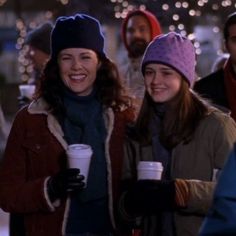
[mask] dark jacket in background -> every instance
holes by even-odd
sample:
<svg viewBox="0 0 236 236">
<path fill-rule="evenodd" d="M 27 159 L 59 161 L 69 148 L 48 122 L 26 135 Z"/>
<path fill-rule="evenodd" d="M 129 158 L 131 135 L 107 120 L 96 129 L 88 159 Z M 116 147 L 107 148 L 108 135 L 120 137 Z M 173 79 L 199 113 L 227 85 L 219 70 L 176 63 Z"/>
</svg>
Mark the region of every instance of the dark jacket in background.
<svg viewBox="0 0 236 236">
<path fill-rule="evenodd" d="M 211 101 L 217 106 L 224 107 L 228 109 L 229 109 L 229 105 L 228 100 L 226 95 L 226 91 L 224 81 L 224 72 L 223 68 L 219 70 L 195 82 L 193 89 L 196 92 L 205 98 L 209 99 Z"/>
</svg>

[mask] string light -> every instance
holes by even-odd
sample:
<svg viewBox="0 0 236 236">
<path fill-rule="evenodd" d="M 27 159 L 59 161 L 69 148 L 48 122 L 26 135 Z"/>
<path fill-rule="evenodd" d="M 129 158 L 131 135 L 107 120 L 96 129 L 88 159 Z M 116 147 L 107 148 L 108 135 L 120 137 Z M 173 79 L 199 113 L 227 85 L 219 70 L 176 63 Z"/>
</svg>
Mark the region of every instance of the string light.
<svg viewBox="0 0 236 236">
<path fill-rule="evenodd" d="M 221 11 L 224 10 L 234 11 L 236 8 L 236 0 L 197 0 L 193 1 L 187 0 L 179 0 L 173 1 L 163 0 L 160 9 L 155 10 L 158 12 L 164 12 L 165 18 L 165 22 L 168 22 L 167 28 L 171 31 L 178 31 L 182 35 L 184 35 L 194 42 L 197 54 L 201 54 L 200 44 L 195 44 L 196 37 L 189 25 L 185 26 L 187 21 L 188 23 L 197 18 L 200 20 L 203 13 L 206 8 L 211 14 L 216 15 Z M 29 28 L 33 29 L 37 26 L 39 22 L 33 21 L 26 23 L 21 19 L 16 20 L 16 26 L 19 32 L 19 36 L 16 44 L 16 48 L 20 50 L 19 56 L 18 60 L 20 64 L 20 69 L 22 81 L 28 81 L 30 78 L 30 74 L 33 69 L 26 57 L 29 49 L 24 44 L 27 30 L 25 29 Z M 148 3 L 152 2 L 157 5 L 158 0 L 138 0 L 134 1 L 130 0 L 109 0 L 113 5 L 114 17 L 117 19 L 122 19 L 126 17 L 129 11 L 136 9 L 146 10 Z M 51 11 L 47 11 L 44 15 L 45 20 L 52 19 L 53 15 Z M 212 27 L 212 32 L 216 34 L 220 33 L 220 29 L 217 25 Z M 55 0 L 60 2 L 63 6 L 69 4 L 70 0 Z M 0 0 L 0 6 L 6 3 L 7 0 Z M 42 22 L 42 19 L 39 21 Z"/>
<path fill-rule="evenodd" d="M 16 28 L 18 31 L 18 37 L 16 43 L 16 49 L 19 50 L 18 57 L 19 68 L 20 78 L 22 82 L 23 83 L 27 83 L 34 79 L 33 76 L 33 71 L 34 71 L 32 63 L 28 58 L 29 48 L 29 46 L 25 44 L 25 40 L 27 33 L 27 31 L 35 29 L 39 25 L 43 22 L 52 20 L 53 14 L 51 11 L 46 11 L 45 13 L 37 18 L 34 18 L 34 20 L 29 20 L 29 22 L 26 22 L 22 19 L 17 19 L 16 22 Z"/>
<path fill-rule="evenodd" d="M 29 22 L 24 22 L 24 20 L 22 19 L 17 19 L 16 22 L 16 27 L 18 31 L 19 32 L 17 41 L 15 46 L 18 51 L 19 49 L 18 57 L 19 67 L 19 71 L 21 79 L 22 82 L 25 83 L 29 82 L 32 78 L 33 81 L 32 75 L 33 71 L 33 66 L 31 62 L 27 57 L 27 56 L 29 52 L 29 46 L 25 44 L 25 38 L 27 34 L 27 28 L 29 28 L 29 30 L 33 30 L 35 28 L 40 24 L 43 22 L 50 20 L 53 18 L 53 13 L 50 11 L 46 11 L 41 18 L 37 20 L 33 20 Z M 59 1 L 63 5 L 65 5 L 69 4 L 69 0 L 56 0 Z M 0 0 L 0 6 L 1 6 L 8 0 Z M 128 3 L 124 3 L 125 7 Z"/>
<path fill-rule="evenodd" d="M 69 2 L 69 0 L 59 0 L 62 5 L 67 5 Z"/>
<path fill-rule="evenodd" d="M 169 10 L 169 5 L 167 4 L 163 4 L 162 7 L 162 9 L 166 11 Z"/>
<path fill-rule="evenodd" d="M 181 8 L 182 4 L 181 6 L 181 2 L 176 2 L 175 5 L 176 8 Z"/>
<path fill-rule="evenodd" d="M 195 18 L 199 18 L 199 20 L 203 20 L 199 17 L 201 17 L 206 9 L 210 14 L 217 15 L 218 12 L 222 10 L 228 9 L 233 12 L 236 8 L 236 0 L 202 0 L 190 1 L 184 0 L 170 1 L 162 1 L 159 12 L 165 12 L 165 21 L 169 23 L 168 27 L 169 31 L 179 31 L 180 34 L 185 35 L 191 40 L 195 42 L 196 38 L 194 32 L 190 32 L 194 29 L 189 29 L 185 27 L 186 22 L 191 22 Z M 128 3 L 128 0 L 110 0 L 114 5 L 115 18 L 125 18 L 129 10 L 136 9 L 140 9 L 141 4 L 136 4 Z M 219 26 L 212 26 L 212 32 L 219 35 L 220 30 Z M 201 54 L 200 44 L 198 43 L 194 44 L 197 54 Z M 145 1 L 140 1 L 144 10 L 146 9 L 147 2 L 152 2 L 147 0 Z M 157 2 L 157 0 L 152 0 L 153 4 Z M 210 20 L 216 22 L 216 19 L 213 18 Z M 142 4 L 146 1 L 146 5 Z M 190 19 L 187 18 L 190 17 Z"/>
<path fill-rule="evenodd" d="M 63 5 L 67 5 L 69 2 L 69 0 L 60 0 L 60 1 Z"/>
</svg>

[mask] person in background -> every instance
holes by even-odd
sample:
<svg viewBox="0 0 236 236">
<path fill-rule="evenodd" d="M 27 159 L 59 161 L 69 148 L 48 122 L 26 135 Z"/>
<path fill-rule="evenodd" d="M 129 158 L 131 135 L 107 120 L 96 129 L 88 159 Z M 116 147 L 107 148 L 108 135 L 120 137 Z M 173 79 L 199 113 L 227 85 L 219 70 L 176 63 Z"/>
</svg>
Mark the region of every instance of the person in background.
<svg viewBox="0 0 236 236">
<path fill-rule="evenodd" d="M 236 217 L 236 191 L 235 187 L 236 177 L 235 171 L 236 167 L 236 143 L 232 152 L 219 178 L 214 194 L 213 202 L 208 214 L 203 223 L 200 231 L 199 236 L 231 236 L 236 235 L 236 223 L 235 225 Z"/>
<path fill-rule="evenodd" d="M 124 65 L 121 65 L 120 70 L 121 76 L 123 80 L 125 86 L 129 91 L 131 96 L 136 100 L 137 106 L 137 113 L 143 98 L 145 89 L 142 74 L 140 70 L 141 60 L 145 50 L 147 46 L 155 36 L 161 34 L 161 28 L 159 22 L 155 16 L 150 12 L 146 10 L 133 10 L 128 13 L 122 24 L 122 36 L 123 42 L 128 54 L 127 61 L 124 62 Z"/>
<path fill-rule="evenodd" d="M 34 29 L 28 32 L 27 36 L 26 37 L 25 44 L 29 46 L 29 48 L 28 53 L 26 57 L 31 61 L 33 68 L 33 73 L 32 78 L 27 82 L 30 84 L 35 84 L 37 87 L 39 83 L 39 80 L 42 75 L 43 70 L 50 56 L 50 37 L 53 26 L 54 25 L 50 22 L 45 22 Z M 23 96 L 19 96 L 18 98 L 19 106 L 21 107 L 29 103 L 31 100 L 30 98 Z"/>
<path fill-rule="evenodd" d="M 235 94 L 236 86 L 236 43 L 235 39 L 236 35 L 236 11 L 235 13 L 230 14 L 227 19 L 224 25 L 224 31 L 223 29 L 224 36 L 225 46 L 229 54 L 230 55 L 223 68 L 221 68 L 215 72 L 203 78 L 196 82 L 193 88 L 195 91 L 204 97 L 211 100 L 216 106 L 225 108 L 229 110 L 234 120 L 236 120 L 236 92 Z"/>
<path fill-rule="evenodd" d="M 53 28 L 53 24 L 50 22 L 45 22 L 29 32 L 27 35 L 25 43 L 29 46 L 28 57 L 31 61 L 32 62 L 35 74 L 35 81 L 31 81 L 34 83 L 37 83 L 37 81 L 41 76 L 44 68 L 50 56 L 50 40 L 51 32 Z"/>
<path fill-rule="evenodd" d="M 36 89 L 40 82 L 39 81 L 42 74 L 44 68 L 50 56 L 50 37 L 53 26 L 52 22 L 45 22 L 34 29 L 28 32 L 26 37 L 25 44 L 29 46 L 28 53 L 26 57 L 31 61 L 33 68 L 32 78 L 27 83 L 31 85 L 35 85 Z M 23 220 L 20 214 L 10 214 L 10 236 L 19 235 L 24 236 L 24 231 Z M 19 109 L 28 104 L 32 101 L 31 97 L 21 95 L 17 97 L 18 101 Z"/>
<path fill-rule="evenodd" d="M 195 77 L 195 48 L 190 40 L 173 31 L 155 38 L 149 45 L 143 57 L 141 70 L 143 74 L 146 91 L 140 113 L 135 124 L 128 130 L 125 148 L 126 156 L 123 169 L 123 185 L 125 189 L 120 201 L 120 210 L 124 219 L 135 222 L 136 218 L 141 217 L 137 226 L 141 228 L 141 235 L 148 236 L 158 235 L 165 236 L 197 236 L 201 223 L 209 208 L 217 178 L 232 148 L 236 138 L 236 124 L 230 116 L 213 107 L 191 90 Z M 137 180 L 137 166 L 140 161 L 154 161 L 161 162 L 164 168 L 161 180 Z"/>
<path fill-rule="evenodd" d="M 212 66 L 212 70 L 211 68 L 212 73 L 217 71 L 223 68 L 224 68 L 225 64 L 227 61 L 229 57 L 229 54 L 228 53 L 224 53 L 224 54 L 219 55 L 216 59 Z"/>
<path fill-rule="evenodd" d="M 83 14 L 77 14 L 73 16 L 62 16 L 57 19 L 51 35 L 51 56 L 46 65 L 37 96 L 30 104 L 19 111 L 14 121 L 8 140 L 3 161 L 0 167 L 0 206 L 4 211 L 21 214 L 24 218 L 25 234 L 29 236 L 58 236 L 62 235 L 71 236 L 91 235 L 96 236 L 119 235 L 119 224 L 116 212 L 116 205 L 120 192 L 120 182 L 123 159 L 123 143 L 126 124 L 134 119 L 132 106 L 129 97 L 124 96 L 123 90 L 119 80 L 119 74 L 116 65 L 108 59 L 104 51 L 104 37 L 101 31 L 100 23 L 93 17 Z M 75 143 L 89 144 L 92 148 L 93 152 L 86 188 L 84 188 L 84 181 L 79 169 L 67 167 L 67 161 L 66 150 L 69 144 Z"/>
</svg>

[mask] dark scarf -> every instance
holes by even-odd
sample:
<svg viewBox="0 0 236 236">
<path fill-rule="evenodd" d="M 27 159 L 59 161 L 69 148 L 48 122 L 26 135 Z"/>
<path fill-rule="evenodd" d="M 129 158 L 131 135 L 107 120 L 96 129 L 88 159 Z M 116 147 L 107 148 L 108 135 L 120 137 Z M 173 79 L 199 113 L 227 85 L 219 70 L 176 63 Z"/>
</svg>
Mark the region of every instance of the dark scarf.
<svg viewBox="0 0 236 236">
<path fill-rule="evenodd" d="M 233 69 L 232 63 L 230 59 L 228 59 L 224 68 L 224 81 L 226 90 L 226 94 L 229 104 L 229 105 L 231 112 L 231 116 L 236 122 L 236 97 L 235 93 L 236 89 L 236 75 Z"/>
<path fill-rule="evenodd" d="M 87 144 L 91 146 L 93 151 L 93 155 L 91 161 L 87 185 L 85 189 L 78 193 L 71 194 L 71 202 L 67 227 L 67 232 L 73 233 L 96 232 L 109 230 L 110 225 L 108 213 L 107 190 L 107 173 L 105 155 L 105 146 L 106 130 L 103 117 L 103 110 L 102 105 L 97 98 L 96 94 L 96 90 L 93 90 L 91 94 L 87 96 L 80 97 L 66 88 L 64 90 L 64 103 L 66 111 L 66 115 L 62 121 L 62 128 L 64 132 L 64 137 L 68 144 L 81 143 Z"/>
<path fill-rule="evenodd" d="M 160 139 L 160 131 L 162 124 L 163 119 L 165 114 L 165 105 L 161 104 L 157 104 L 154 108 L 154 114 L 151 123 L 152 138 L 153 148 L 153 152 L 154 160 L 157 161 L 161 162 L 163 166 L 163 170 L 162 179 L 168 180 L 169 178 L 170 180 L 170 170 L 171 154 L 169 150 L 168 150 L 161 144 Z"/>
<path fill-rule="evenodd" d="M 160 131 L 164 117 L 166 108 L 164 104 L 156 104 L 154 107 L 154 114 L 152 120 L 150 124 L 150 128 L 152 133 L 152 141 L 153 153 L 154 161 L 162 162 L 163 168 L 162 180 L 170 180 L 171 176 L 170 177 L 171 159 L 171 151 L 166 149 L 161 143 L 160 140 Z M 174 234 L 173 212 L 160 212 L 160 213 L 156 215 L 157 219 L 158 231 L 162 233 L 160 234 L 163 236 L 173 236 Z"/>
</svg>

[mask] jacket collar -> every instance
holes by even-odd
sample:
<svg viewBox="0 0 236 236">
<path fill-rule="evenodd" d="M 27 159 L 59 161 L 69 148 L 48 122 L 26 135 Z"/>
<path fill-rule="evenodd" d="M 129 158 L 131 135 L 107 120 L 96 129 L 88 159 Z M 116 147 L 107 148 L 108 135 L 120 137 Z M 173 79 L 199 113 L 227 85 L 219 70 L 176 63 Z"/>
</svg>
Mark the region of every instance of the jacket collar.
<svg viewBox="0 0 236 236">
<path fill-rule="evenodd" d="M 59 123 L 52 113 L 47 102 L 42 98 L 38 98 L 40 99 L 34 100 L 32 101 L 28 107 L 28 112 L 31 114 L 43 114 L 47 116 L 47 121 L 48 127 L 50 131 L 57 139 L 65 149 L 66 149 L 68 145 L 64 139 L 63 137 L 64 135 L 63 131 Z M 110 108 L 106 108 L 108 109 L 104 109 L 104 113 L 103 114 L 105 122 L 105 124 L 108 134 L 108 138 L 107 143 L 109 142 L 111 134 L 113 129 L 114 123 L 114 113 L 112 109 Z"/>
<path fill-rule="evenodd" d="M 38 98 L 40 99 L 34 100 L 29 104 L 28 108 L 28 112 L 31 114 L 43 114 L 48 115 L 50 112 L 49 106 L 43 98 Z"/>
<path fill-rule="evenodd" d="M 48 104 L 47 103 L 43 98 L 38 98 L 40 99 L 34 100 L 32 101 L 28 107 L 28 112 L 31 114 L 39 114 L 46 115 L 47 117 L 47 124 L 48 128 L 50 131 L 57 139 L 63 147 L 65 149 L 66 149 L 68 145 L 64 139 L 64 137 L 63 139 L 64 133 L 59 123 L 53 114 L 52 114 Z"/>
</svg>

